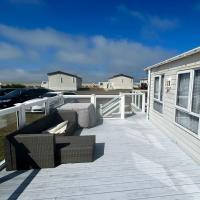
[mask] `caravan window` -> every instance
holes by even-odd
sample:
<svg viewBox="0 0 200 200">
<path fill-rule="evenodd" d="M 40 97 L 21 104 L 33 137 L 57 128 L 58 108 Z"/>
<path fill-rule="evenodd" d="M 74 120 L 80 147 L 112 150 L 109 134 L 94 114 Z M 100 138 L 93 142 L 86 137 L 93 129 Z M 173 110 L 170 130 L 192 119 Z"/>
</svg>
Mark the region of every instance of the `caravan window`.
<svg viewBox="0 0 200 200">
<path fill-rule="evenodd" d="M 184 74 L 179 74 L 178 78 L 178 82 L 177 97 L 177 105 L 182 107 L 184 108 L 188 108 L 189 91 L 190 79 L 190 73 L 182 73 Z"/>
<path fill-rule="evenodd" d="M 196 70 L 190 70 L 183 72 L 179 72 L 177 76 L 177 90 L 176 107 L 176 111 L 175 122 L 190 131 L 196 134 L 200 133 L 199 127 L 200 107 L 200 69 Z"/>
<path fill-rule="evenodd" d="M 164 91 L 163 93 L 164 89 L 164 75 L 158 75 L 160 76 L 156 76 L 154 80 L 154 99 L 153 106 L 154 110 L 158 111 L 159 113 L 163 113 L 163 95 Z"/>
<path fill-rule="evenodd" d="M 193 92 L 192 107 L 192 112 L 199 114 L 200 114 L 200 70 L 196 70 L 194 74 Z"/>
</svg>

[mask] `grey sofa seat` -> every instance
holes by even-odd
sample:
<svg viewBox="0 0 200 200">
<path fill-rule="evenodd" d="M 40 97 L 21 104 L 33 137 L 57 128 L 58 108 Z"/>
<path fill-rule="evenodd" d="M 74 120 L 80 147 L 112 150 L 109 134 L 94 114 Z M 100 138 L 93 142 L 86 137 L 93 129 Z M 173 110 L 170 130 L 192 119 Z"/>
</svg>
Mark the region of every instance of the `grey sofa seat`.
<svg viewBox="0 0 200 200">
<path fill-rule="evenodd" d="M 73 163 L 88 162 L 92 162 L 94 159 L 95 144 L 95 140 L 96 140 L 94 135 L 89 135 L 91 136 L 76 136 L 60 137 L 56 137 L 55 141 L 56 143 L 56 159 L 57 163 L 65 164 L 68 163 Z"/>
<path fill-rule="evenodd" d="M 96 113 L 94 105 L 90 103 L 67 103 L 69 104 L 65 104 L 58 108 L 56 109 L 60 112 L 61 111 L 68 111 L 66 110 L 76 111 L 78 116 L 78 125 L 83 128 L 87 128 L 94 127 L 96 124 Z"/>
</svg>

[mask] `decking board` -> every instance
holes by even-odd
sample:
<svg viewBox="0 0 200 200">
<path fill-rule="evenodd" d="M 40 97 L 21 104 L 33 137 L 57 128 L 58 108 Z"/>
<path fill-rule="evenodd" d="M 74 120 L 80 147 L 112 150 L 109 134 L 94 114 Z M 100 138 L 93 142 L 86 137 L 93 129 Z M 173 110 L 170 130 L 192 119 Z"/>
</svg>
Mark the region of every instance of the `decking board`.
<svg viewBox="0 0 200 200">
<path fill-rule="evenodd" d="M 97 200 L 113 200 L 130 199 L 181 200 L 200 199 L 200 166 L 190 158 L 174 143 L 164 134 L 148 121 L 146 121 L 145 116 L 141 114 L 122 120 L 104 120 L 103 124 L 90 129 L 84 129 L 80 135 L 96 135 L 97 148 L 98 158 L 92 163 L 85 163 L 61 165 L 53 169 L 32 170 L 26 171 L 20 174 L 17 172 L 8 172 L 4 171 L 0 172 L 0 199 L 65 199 L 76 200 L 80 199 Z M 104 146 L 104 155 L 102 152 Z"/>
</svg>

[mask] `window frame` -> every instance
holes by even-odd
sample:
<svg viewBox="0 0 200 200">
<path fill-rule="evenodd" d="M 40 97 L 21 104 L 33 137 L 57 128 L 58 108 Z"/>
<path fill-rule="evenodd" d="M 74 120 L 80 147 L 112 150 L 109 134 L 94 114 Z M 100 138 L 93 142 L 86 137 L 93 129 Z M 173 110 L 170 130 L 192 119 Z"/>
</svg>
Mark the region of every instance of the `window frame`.
<svg viewBox="0 0 200 200">
<path fill-rule="evenodd" d="M 195 68 L 193 69 L 185 70 L 177 72 L 176 79 L 176 90 L 175 95 L 176 93 L 175 104 L 175 119 L 174 117 L 175 124 L 182 128 L 186 131 L 198 138 L 200 137 L 200 114 L 198 114 L 192 111 L 193 96 L 194 80 L 195 75 L 195 71 L 200 70 L 200 68 Z M 178 105 L 177 106 L 178 91 L 179 75 L 182 74 L 187 74 L 185 73 L 190 73 L 189 89 L 188 98 L 188 103 L 187 108 L 182 107 Z M 187 114 L 191 115 L 195 117 L 199 118 L 198 131 L 198 133 L 197 134 L 187 128 L 176 122 L 176 110 L 178 110 L 186 113 Z"/>
<path fill-rule="evenodd" d="M 159 114 L 163 114 L 164 100 L 164 90 L 165 78 L 165 74 L 158 74 L 160 75 L 155 75 L 154 78 L 154 85 L 153 100 L 153 104 L 155 100 L 157 102 L 161 104 L 162 104 L 162 112 L 160 112 L 154 109 L 154 108 L 153 106 L 153 110 L 159 113 Z M 154 97 L 155 91 L 155 79 L 158 78 L 159 78 L 159 88 L 158 95 L 158 99 Z M 161 98 L 161 89 L 162 85 L 161 87 L 162 80 L 162 76 L 164 76 L 163 81 L 163 92 L 162 101 Z"/>
</svg>

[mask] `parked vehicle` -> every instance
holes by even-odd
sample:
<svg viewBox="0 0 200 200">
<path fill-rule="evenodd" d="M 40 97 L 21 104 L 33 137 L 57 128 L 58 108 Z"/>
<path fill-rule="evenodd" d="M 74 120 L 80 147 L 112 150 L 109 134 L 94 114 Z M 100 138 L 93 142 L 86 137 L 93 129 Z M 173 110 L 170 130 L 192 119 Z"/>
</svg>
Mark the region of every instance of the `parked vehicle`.
<svg viewBox="0 0 200 200">
<path fill-rule="evenodd" d="M 77 95 L 77 93 L 72 91 L 65 91 L 61 93 L 64 95 Z"/>
<path fill-rule="evenodd" d="M 1 97 L 0 98 L 0 109 L 1 109 L 5 108 L 10 107 L 17 103 L 22 103 L 28 100 L 40 97 L 41 96 L 48 92 L 49 92 L 49 90 L 44 88 L 40 89 L 20 88 L 21 89 L 17 89 L 9 93 L 8 94 Z"/>
<path fill-rule="evenodd" d="M 47 92 L 47 93 L 41 96 L 41 98 L 50 97 L 54 97 L 60 95 L 62 95 L 62 92 Z"/>
<path fill-rule="evenodd" d="M 64 102 L 65 104 L 68 103 L 79 103 L 79 101 L 75 98 L 67 98 L 69 99 L 65 98 Z M 65 91 L 61 93 L 64 95 L 77 95 L 77 93 L 72 91 Z"/>
<path fill-rule="evenodd" d="M 26 101 L 26 103 L 29 102 L 27 103 L 32 103 L 39 100 L 39 99 L 43 98 L 48 97 L 48 98 L 57 96 L 62 94 L 62 92 L 47 92 L 47 93 L 43 95 L 39 98 L 34 99 Z M 32 112 L 45 112 L 45 106 L 43 103 L 42 105 L 38 105 L 32 106 L 31 107 L 27 109 L 27 111 Z"/>
<path fill-rule="evenodd" d="M 0 89 L 0 96 L 3 96 L 15 90 L 17 88 L 4 88 Z"/>
</svg>

